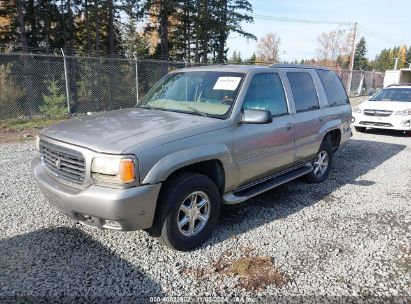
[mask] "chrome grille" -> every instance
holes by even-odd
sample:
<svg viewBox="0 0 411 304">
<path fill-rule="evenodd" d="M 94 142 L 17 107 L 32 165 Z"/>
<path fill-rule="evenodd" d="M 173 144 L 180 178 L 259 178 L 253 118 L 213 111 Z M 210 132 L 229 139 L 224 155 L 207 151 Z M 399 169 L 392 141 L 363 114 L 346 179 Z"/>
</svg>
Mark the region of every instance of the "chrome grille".
<svg viewBox="0 0 411 304">
<path fill-rule="evenodd" d="M 83 184 L 85 179 L 85 160 L 83 155 L 79 152 L 46 142 L 40 140 L 40 149 L 41 159 L 43 164 L 48 170 L 52 174 L 57 177 L 70 182 L 77 184 Z"/>
<path fill-rule="evenodd" d="M 385 110 L 381 110 L 365 109 L 364 111 L 364 115 L 371 116 L 383 117 L 387 117 L 391 115 L 393 112 L 394 111 Z"/>
</svg>

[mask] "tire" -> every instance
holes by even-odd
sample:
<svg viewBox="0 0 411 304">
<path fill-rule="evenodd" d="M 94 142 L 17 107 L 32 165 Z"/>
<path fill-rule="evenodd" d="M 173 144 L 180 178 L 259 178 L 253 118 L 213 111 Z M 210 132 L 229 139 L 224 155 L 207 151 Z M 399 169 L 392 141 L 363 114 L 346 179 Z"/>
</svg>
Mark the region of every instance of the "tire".
<svg viewBox="0 0 411 304">
<path fill-rule="evenodd" d="M 332 165 L 334 153 L 333 153 L 331 137 L 327 136 L 321 144 L 320 148 L 313 161 L 313 170 L 305 176 L 305 180 L 309 183 L 318 183 L 322 182 L 328 178 Z"/>
<path fill-rule="evenodd" d="M 173 249 L 181 251 L 188 251 L 196 247 L 205 241 L 213 231 L 217 224 L 220 212 L 221 204 L 221 198 L 220 193 L 216 185 L 211 179 L 204 175 L 196 173 L 184 173 L 175 177 L 166 183 L 160 195 L 159 202 L 160 209 L 155 220 L 155 223 L 151 230 L 153 235 L 158 233 L 163 243 Z M 186 221 L 185 225 L 178 225 Z"/>
<path fill-rule="evenodd" d="M 359 127 L 355 126 L 355 130 L 358 132 L 365 133 L 367 128 L 365 127 Z"/>
</svg>

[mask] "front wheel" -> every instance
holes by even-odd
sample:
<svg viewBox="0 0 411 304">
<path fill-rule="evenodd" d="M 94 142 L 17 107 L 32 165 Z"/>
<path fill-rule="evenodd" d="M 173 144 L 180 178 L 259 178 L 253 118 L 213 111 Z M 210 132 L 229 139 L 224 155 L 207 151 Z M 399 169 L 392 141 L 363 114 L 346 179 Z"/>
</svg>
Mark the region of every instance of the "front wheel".
<svg viewBox="0 0 411 304">
<path fill-rule="evenodd" d="M 204 242 L 212 232 L 217 224 L 220 212 L 220 194 L 218 189 L 214 182 L 205 175 L 194 173 L 185 173 L 174 178 L 166 184 L 159 201 L 161 210 L 158 215 L 157 224 L 157 229 L 161 230 L 160 235 L 162 240 L 166 245 L 175 250 L 186 251 L 190 250 Z"/>
<path fill-rule="evenodd" d="M 331 139 L 328 135 L 323 141 L 317 154 L 316 155 L 312 164 L 313 166 L 313 170 L 305 176 L 307 182 L 312 183 L 318 183 L 322 182 L 328 178 L 332 163 L 333 159 L 333 151 L 332 146 Z"/>
</svg>

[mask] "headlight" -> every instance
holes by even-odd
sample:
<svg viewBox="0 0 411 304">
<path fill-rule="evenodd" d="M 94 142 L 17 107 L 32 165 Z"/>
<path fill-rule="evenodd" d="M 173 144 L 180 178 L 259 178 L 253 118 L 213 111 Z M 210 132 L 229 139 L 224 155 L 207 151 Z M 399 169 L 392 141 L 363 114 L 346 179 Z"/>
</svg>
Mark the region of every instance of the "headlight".
<svg viewBox="0 0 411 304">
<path fill-rule="evenodd" d="M 362 111 L 360 108 L 356 107 L 355 106 L 352 110 L 353 113 L 361 113 Z"/>
<path fill-rule="evenodd" d="M 407 116 L 411 115 L 411 109 L 406 109 L 408 110 L 399 111 L 395 112 L 395 115 Z"/>
<path fill-rule="evenodd" d="M 97 157 L 92 160 L 91 171 L 92 177 L 94 180 L 108 183 L 123 184 L 127 184 L 135 181 L 135 160 L 132 158 L 101 157 Z"/>
<path fill-rule="evenodd" d="M 35 147 L 36 151 L 38 151 L 39 153 L 40 149 L 40 139 L 38 135 L 36 135 L 35 140 Z"/>
</svg>

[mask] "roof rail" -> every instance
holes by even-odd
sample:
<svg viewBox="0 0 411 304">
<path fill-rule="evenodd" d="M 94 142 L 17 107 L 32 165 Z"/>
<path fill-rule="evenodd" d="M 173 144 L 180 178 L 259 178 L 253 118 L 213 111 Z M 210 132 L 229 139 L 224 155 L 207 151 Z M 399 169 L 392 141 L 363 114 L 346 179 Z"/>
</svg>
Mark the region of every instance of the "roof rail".
<svg viewBox="0 0 411 304">
<path fill-rule="evenodd" d="M 391 84 L 386 87 L 402 86 L 411 86 L 411 83 L 397 83 L 395 84 Z"/>
<path fill-rule="evenodd" d="M 277 64 L 272 64 L 268 66 L 271 68 L 294 68 L 311 69 L 316 69 L 329 70 L 329 68 L 325 67 L 312 65 L 296 64 L 285 64 L 275 63 Z"/>
</svg>

